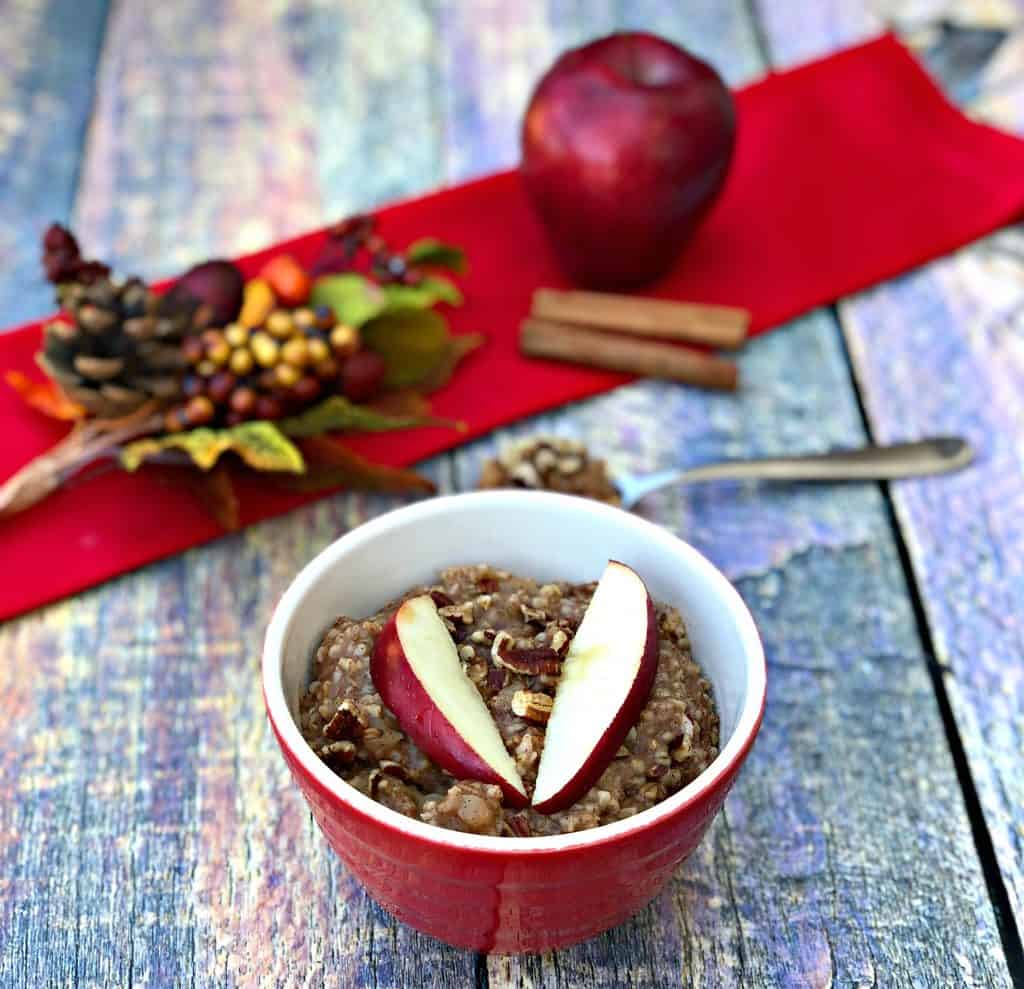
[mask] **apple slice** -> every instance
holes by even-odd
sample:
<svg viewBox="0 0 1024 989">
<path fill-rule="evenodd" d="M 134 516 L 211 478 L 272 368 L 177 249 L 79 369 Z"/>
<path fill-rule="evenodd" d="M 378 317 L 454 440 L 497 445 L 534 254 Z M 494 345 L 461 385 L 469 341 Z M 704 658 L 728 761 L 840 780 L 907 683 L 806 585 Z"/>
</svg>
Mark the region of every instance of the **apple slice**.
<svg viewBox="0 0 1024 989">
<path fill-rule="evenodd" d="M 471 779 L 500 786 L 509 807 L 527 807 L 529 800 L 513 759 L 509 755 L 485 702 L 462 668 L 454 642 L 432 599 L 425 595 L 405 600 L 376 639 L 371 664 L 371 676 L 376 689 L 405 732 L 432 761 L 458 779 Z"/>
<path fill-rule="evenodd" d="M 634 570 L 616 561 L 610 561 L 596 588 L 564 662 L 549 719 L 533 797 L 534 810 L 550 814 L 572 805 L 596 782 L 615 755 L 648 699 L 658 666 L 658 627 L 653 603 L 643 581 Z"/>
</svg>

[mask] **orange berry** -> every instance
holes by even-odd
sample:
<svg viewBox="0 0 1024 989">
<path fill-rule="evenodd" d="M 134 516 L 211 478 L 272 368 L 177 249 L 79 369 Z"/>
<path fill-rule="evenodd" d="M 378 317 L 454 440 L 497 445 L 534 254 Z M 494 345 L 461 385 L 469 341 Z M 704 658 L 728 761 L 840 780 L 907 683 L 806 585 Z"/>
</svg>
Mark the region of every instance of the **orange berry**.
<svg viewBox="0 0 1024 989">
<path fill-rule="evenodd" d="M 268 283 L 281 304 L 290 307 L 300 306 L 307 302 L 311 291 L 312 280 L 304 268 L 290 255 L 283 254 L 273 258 L 264 265 L 259 276 Z"/>
<path fill-rule="evenodd" d="M 251 328 L 261 327 L 277 304 L 277 299 L 271 285 L 264 279 L 253 279 L 246 283 L 244 288 L 242 308 L 236 321 L 244 327 Z"/>
<path fill-rule="evenodd" d="M 360 339 L 358 330 L 348 324 L 339 324 L 330 331 L 330 343 L 337 357 L 342 358 L 352 355 L 359 349 Z"/>
</svg>

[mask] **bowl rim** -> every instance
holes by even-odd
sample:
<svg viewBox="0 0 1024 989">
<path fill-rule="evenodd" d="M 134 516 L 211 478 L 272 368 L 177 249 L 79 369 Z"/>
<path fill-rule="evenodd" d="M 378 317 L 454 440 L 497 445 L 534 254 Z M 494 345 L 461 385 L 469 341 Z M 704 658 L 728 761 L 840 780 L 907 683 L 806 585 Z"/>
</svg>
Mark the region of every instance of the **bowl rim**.
<svg viewBox="0 0 1024 989">
<path fill-rule="evenodd" d="M 314 782 L 323 795 L 347 805 L 353 811 L 402 836 L 441 847 L 501 856 L 546 854 L 596 847 L 648 830 L 698 802 L 739 768 L 753 743 L 764 716 L 768 674 L 762 645 L 751 613 L 730 581 L 700 552 L 667 529 L 624 510 L 577 496 L 535 491 L 497 490 L 444 495 L 394 509 L 351 529 L 322 550 L 300 570 L 277 603 L 266 632 L 261 665 L 264 701 L 271 726 L 284 753 Z M 407 817 L 367 797 L 328 768 L 314 753 L 289 710 L 283 687 L 283 648 L 298 604 L 339 558 L 398 524 L 423 524 L 468 505 L 493 503 L 494 509 L 524 499 L 541 512 L 555 504 L 564 509 L 570 501 L 572 510 L 634 530 L 638 537 L 664 545 L 696 571 L 731 612 L 739 631 L 746 675 L 747 696 L 733 732 L 711 765 L 685 787 L 659 803 L 624 820 L 569 834 L 525 837 L 484 836 L 454 831 Z"/>
</svg>

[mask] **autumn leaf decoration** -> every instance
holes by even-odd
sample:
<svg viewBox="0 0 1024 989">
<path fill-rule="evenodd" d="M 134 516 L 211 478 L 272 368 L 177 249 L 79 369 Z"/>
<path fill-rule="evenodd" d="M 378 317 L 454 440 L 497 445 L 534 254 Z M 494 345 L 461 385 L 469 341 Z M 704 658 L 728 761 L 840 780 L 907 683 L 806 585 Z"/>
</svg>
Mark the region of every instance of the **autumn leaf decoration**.
<svg viewBox="0 0 1024 989">
<path fill-rule="evenodd" d="M 289 255 L 275 256 L 248 282 L 230 261 L 209 261 L 190 270 L 165 294 L 155 293 L 138 279 L 117 280 L 102 263 L 84 259 L 71 232 L 54 224 L 44 237 L 44 266 L 64 313 L 46 328 L 39 364 L 46 377 L 40 380 L 10 369 L 3 379 L 34 411 L 72 426 L 67 436 L 0 486 L 0 517 L 20 512 L 47 496 L 91 463 L 102 459 L 131 473 L 156 465 L 181 468 L 173 472 L 225 529 L 237 528 L 244 510 L 233 480 L 243 471 L 289 491 L 310 492 L 336 488 L 433 493 L 434 484 L 414 471 L 372 463 L 343 446 L 344 434 L 435 427 L 465 430 L 466 424 L 433 416 L 429 395 L 447 384 L 462 361 L 485 341 L 479 333 L 452 335 L 444 311 L 463 303 L 462 293 L 450 276 L 464 273 L 467 259 L 459 248 L 425 237 L 396 252 L 379 236 L 373 216 L 357 216 L 330 227 L 315 261 L 307 269 Z"/>
</svg>

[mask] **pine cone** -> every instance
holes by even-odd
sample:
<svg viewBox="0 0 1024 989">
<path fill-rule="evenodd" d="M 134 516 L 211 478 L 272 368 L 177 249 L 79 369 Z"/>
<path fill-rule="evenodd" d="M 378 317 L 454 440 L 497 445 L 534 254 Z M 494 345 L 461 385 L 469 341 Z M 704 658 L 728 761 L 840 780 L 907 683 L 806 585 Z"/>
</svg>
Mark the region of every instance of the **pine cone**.
<svg viewBox="0 0 1024 989">
<path fill-rule="evenodd" d="M 78 281 L 64 282 L 58 286 L 58 301 L 74 322 L 56 322 L 46 325 L 44 347 L 37 359 L 44 371 L 59 384 L 66 394 L 99 418 L 127 415 L 147 401 L 172 402 L 181 395 L 181 373 L 185 365 L 181 342 L 192 329 L 196 306 L 173 296 L 158 297 L 141 281 L 133 278 L 119 285 L 103 274 L 87 284 Z"/>
</svg>

